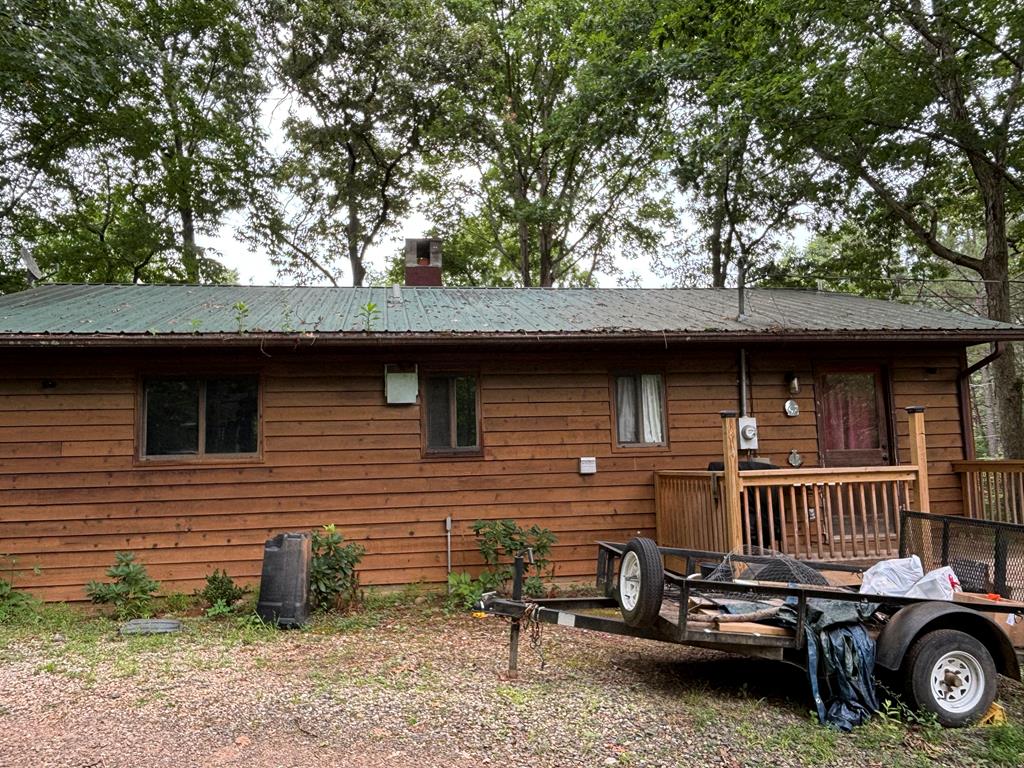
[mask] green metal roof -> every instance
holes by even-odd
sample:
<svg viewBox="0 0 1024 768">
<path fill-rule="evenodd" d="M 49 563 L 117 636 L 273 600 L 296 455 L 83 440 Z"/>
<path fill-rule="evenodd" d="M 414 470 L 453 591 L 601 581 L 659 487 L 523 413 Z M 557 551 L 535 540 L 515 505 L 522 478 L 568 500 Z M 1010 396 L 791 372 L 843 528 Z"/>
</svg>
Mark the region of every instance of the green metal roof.
<svg viewBox="0 0 1024 768">
<path fill-rule="evenodd" d="M 746 318 L 737 319 L 737 292 L 733 289 L 559 289 L 384 287 L 370 288 L 150 285 L 44 285 L 0 297 L 0 343 L 17 344 L 131 340 L 233 342 L 271 335 L 359 340 L 389 338 L 551 337 L 606 338 L 665 336 L 703 338 L 769 339 L 783 337 L 847 338 L 956 338 L 964 340 L 1024 339 L 1024 328 L 957 313 L 842 294 L 791 290 L 750 289 L 746 293 Z M 367 329 L 365 307 L 372 302 L 378 308 Z"/>
</svg>

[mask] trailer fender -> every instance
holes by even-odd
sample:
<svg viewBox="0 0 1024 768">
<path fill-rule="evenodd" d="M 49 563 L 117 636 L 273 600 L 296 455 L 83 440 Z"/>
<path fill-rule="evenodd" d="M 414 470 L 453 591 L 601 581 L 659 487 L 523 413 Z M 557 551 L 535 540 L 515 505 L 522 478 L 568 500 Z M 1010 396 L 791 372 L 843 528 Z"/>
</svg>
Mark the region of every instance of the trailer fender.
<svg viewBox="0 0 1024 768">
<path fill-rule="evenodd" d="M 896 672 L 901 666 L 907 652 L 918 637 L 929 631 L 940 629 L 956 629 L 977 638 L 990 651 L 998 672 L 1016 680 L 1020 680 L 1020 669 L 1015 651 L 1006 634 L 993 622 L 985 616 L 972 609 L 952 603 L 939 601 L 929 601 L 913 604 L 899 610 L 891 619 L 876 640 L 876 666 Z"/>
</svg>

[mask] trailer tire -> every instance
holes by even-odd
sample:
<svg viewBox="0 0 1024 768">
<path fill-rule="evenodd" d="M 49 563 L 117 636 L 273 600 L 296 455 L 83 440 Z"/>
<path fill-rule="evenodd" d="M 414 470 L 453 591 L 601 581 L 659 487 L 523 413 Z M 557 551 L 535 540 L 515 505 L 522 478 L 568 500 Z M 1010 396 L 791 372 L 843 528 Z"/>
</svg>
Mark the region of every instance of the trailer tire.
<svg viewBox="0 0 1024 768">
<path fill-rule="evenodd" d="M 988 649 L 975 637 L 959 630 L 941 629 L 926 633 L 917 639 L 907 655 L 903 668 L 906 691 L 918 708 L 934 713 L 940 724 L 946 727 L 960 727 L 974 722 L 988 711 L 996 695 L 997 674 L 994 662 Z"/>
<path fill-rule="evenodd" d="M 621 612 L 627 625 L 635 627 L 644 627 L 652 625 L 660 613 L 664 590 L 664 567 L 661 555 L 653 539 L 638 537 L 630 541 L 623 552 L 620 564 L 618 584 L 618 598 Z"/>
</svg>

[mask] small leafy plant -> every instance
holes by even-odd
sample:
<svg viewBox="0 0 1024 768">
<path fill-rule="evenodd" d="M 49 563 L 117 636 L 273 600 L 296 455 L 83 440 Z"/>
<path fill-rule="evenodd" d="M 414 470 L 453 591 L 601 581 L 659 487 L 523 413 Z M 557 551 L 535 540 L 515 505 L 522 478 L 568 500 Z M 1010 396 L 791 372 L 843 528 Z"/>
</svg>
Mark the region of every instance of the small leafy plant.
<svg viewBox="0 0 1024 768">
<path fill-rule="evenodd" d="M 165 595 L 163 599 L 163 607 L 167 612 L 174 613 L 182 613 L 188 610 L 193 604 L 194 597 L 182 592 L 172 592 Z"/>
<path fill-rule="evenodd" d="M 136 562 L 134 552 L 115 552 L 115 564 L 105 573 L 114 581 L 110 584 L 91 580 L 86 586 L 86 594 L 93 603 L 113 605 L 117 619 L 124 620 L 150 616 L 153 598 L 159 587 L 159 583 L 150 578 L 144 566 Z"/>
<path fill-rule="evenodd" d="M 472 526 L 478 540 L 478 547 L 488 567 L 479 577 L 483 591 L 506 591 L 514 575 L 511 561 L 517 553 L 532 548 L 534 562 L 525 561 L 524 593 L 533 597 L 544 594 L 544 579 L 552 574 L 553 569 L 548 558 L 552 546 L 558 539 L 549 529 L 534 525 L 526 530 L 511 519 L 497 520 L 477 520 Z"/>
<path fill-rule="evenodd" d="M 0 577 L 0 623 L 25 617 L 33 613 L 37 605 L 37 601 L 28 594 L 14 588 L 13 583 Z"/>
<path fill-rule="evenodd" d="M 230 616 L 234 613 L 234 609 L 223 599 L 218 599 L 206 610 L 205 614 L 207 618 L 214 619 L 224 618 Z"/>
<path fill-rule="evenodd" d="M 483 594 L 484 590 L 480 581 L 474 580 L 468 572 L 451 572 L 448 577 L 448 595 L 445 606 L 449 610 L 470 610 Z"/>
<path fill-rule="evenodd" d="M 206 577 L 206 586 L 196 594 L 211 607 L 221 602 L 230 609 L 248 592 L 247 588 L 238 586 L 225 571 L 215 569 L 212 574 Z"/>
<path fill-rule="evenodd" d="M 365 553 L 365 549 L 357 543 L 345 543 L 341 534 L 336 531 L 335 525 L 330 524 L 312 532 L 312 559 L 310 571 L 310 590 L 313 606 L 320 611 L 337 610 L 345 610 L 355 602 L 358 594 L 358 578 L 356 567 Z"/>
<path fill-rule="evenodd" d="M 249 307 L 245 302 L 240 300 L 235 303 L 232 308 L 235 310 L 235 317 L 239 333 L 243 332 L 245 328 L 245 323 L 250 311 Z"/>
<path fill-rule="evenodd" d="M 373 302 L 368 302 L 359 308 L 357 315 L 362 321 L 364 331 L 368 332 L 372 331 L 375 323 L 380 317 L 381 313 L 377 304 Z"/>
</svg>

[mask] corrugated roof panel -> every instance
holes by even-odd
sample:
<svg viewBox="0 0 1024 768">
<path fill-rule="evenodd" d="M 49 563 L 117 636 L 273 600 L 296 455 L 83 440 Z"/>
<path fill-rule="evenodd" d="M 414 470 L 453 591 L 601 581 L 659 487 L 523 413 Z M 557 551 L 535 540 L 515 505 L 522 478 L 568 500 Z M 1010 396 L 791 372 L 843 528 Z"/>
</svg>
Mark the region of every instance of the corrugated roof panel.
<svg viewBox="0 0 1024 768">
<path fill-rule="evenodd" d="M 721 289 L 508 289 L 393 287 L 366 288 L 139 285 L 46 285 L 0 297 L 0 336 L 53 334 L 57 335 L 232 334 L 244 332 L 357 334 L 366 332 L 362 308 L 372 301 L 379 309 L 370 330 L 382 334 L 606 334 L 683 333 L 770 334 L 774 333 L 919 331 L 1024 333 L 1022 328 L 953 312 L 839 294 L 806 291 L 750 289 L 746 295 L 746 317 L 737 319 L 737 291 Z"/>
</svg>

